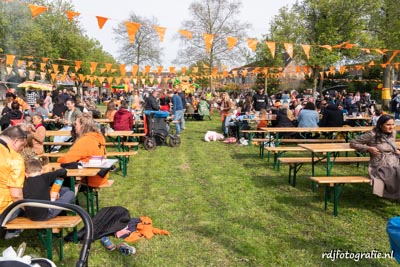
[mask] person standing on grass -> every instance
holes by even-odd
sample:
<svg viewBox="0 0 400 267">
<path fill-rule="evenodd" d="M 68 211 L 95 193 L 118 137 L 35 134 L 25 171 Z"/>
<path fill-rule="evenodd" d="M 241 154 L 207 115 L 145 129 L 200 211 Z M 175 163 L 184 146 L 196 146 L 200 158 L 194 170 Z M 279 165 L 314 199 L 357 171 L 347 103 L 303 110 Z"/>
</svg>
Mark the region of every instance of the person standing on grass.
<svg viewBox="0 0 400 267">
<path fill-rule="evenodd" d="M 181 130 L 181 122 L 184 116 L 184 113 L 183 106 L 181 98 L 178 94 L 174 94 L 172 90 L 171 89 L 168 93 L 169 96 L 171 100 L 172 108 L 172 112 L 174 116 L 173 120 L 177 122 L 175 122 L 176 132 L 177 135 L 180 136 Z"/>
</svg>

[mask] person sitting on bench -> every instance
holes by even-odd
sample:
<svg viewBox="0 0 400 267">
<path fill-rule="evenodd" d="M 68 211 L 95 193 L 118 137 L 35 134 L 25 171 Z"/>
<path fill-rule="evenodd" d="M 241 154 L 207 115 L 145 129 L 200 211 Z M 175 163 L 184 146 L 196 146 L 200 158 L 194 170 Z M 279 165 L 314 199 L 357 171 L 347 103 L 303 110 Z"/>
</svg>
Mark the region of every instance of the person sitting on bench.
<svg viewBox="0 0 400 267">
<path fill-rule="evenodd" d="M 68 187 L 61 187 L 60 192 L 50 192 L 50 188 L 58 178 L 66 177 L 67 171 L 63 168 L 58 170 L 46 173 L 43 173 L 41 161 L 33 158 L 25 161 L 25 167 L 26 179 L 24 183 L 23 192 L 24 199 L 50 200 L 62 203 L 72 203 L 74 199 L 75 195 Z M 25 216 L 35 221 L 46 221 L 59 215 L 62 210 L 58 209 L 52 209 L 32 207 L 25 207 Z"/>
</svg>

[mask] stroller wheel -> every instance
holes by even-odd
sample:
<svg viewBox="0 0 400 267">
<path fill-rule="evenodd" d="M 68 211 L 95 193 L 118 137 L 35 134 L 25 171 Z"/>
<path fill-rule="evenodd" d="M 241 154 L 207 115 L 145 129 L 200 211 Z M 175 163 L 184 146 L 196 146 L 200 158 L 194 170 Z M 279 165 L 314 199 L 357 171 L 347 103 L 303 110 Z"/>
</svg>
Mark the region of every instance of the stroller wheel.
<svg viewBox="0 0 400 267">
<path fill-rule="evenodd" d="M 175 135 L 170 135 L 169 140 L 169 145 L 172 147 L 178 147 L 180 145 L 181 141 L 179 136 Z"/>
<path fill-rule="evenodd" d="M 156 147 L 156 141 L 154 137 L 145 137 L 144 142 L 143 144 L 145 149 L 148 150 L 154 150 Z"/>
</svg>

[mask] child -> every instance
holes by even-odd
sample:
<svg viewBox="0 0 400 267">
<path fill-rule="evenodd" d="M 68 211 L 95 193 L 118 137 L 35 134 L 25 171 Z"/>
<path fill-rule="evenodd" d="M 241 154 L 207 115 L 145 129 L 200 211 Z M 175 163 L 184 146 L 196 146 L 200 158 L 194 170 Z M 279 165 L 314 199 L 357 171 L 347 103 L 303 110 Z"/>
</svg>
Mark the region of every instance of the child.
<svg viewBox="0 0 400 267">
<path fill-rule="evenodd" d="M 23 195 L 24 199 L 49 200 L 53 197 L 56 202 L 67 203 L 72 203 L 75 197 L 74 193 L 65 187 L 61 187 L 60 193 L 53 193 L 54 195 L 50 197 L 50 188 L 58 177 L 66 177 L 67 169 L 61 169 L 46 173 L 42 173 L 42 165 L 39 160 L 32 158 L 25 161 L 25 169 L 26 177 L 23 188 Z M 29 207 L 25 207 L 25 215 L 32 220 L 37 221 L 45 221 L 57 216 L 62 210 L 58 209 L 52 209 Z"/>
</svg>

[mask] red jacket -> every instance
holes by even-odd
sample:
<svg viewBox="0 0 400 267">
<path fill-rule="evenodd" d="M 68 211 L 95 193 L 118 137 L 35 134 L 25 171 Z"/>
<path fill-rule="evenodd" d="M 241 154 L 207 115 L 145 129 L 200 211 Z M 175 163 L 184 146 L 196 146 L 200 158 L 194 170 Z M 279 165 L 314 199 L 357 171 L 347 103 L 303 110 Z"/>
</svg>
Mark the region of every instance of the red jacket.
<svg viewBox="0 0 400 267">
<path fill-rule="evenodd" d="M 114 130 L 117 131 L 131 131 L 133 127 L 133 117 L 130 111 L 126 109 L 120 109 L 115 113 L 114 118 Z"/>
</svg>

